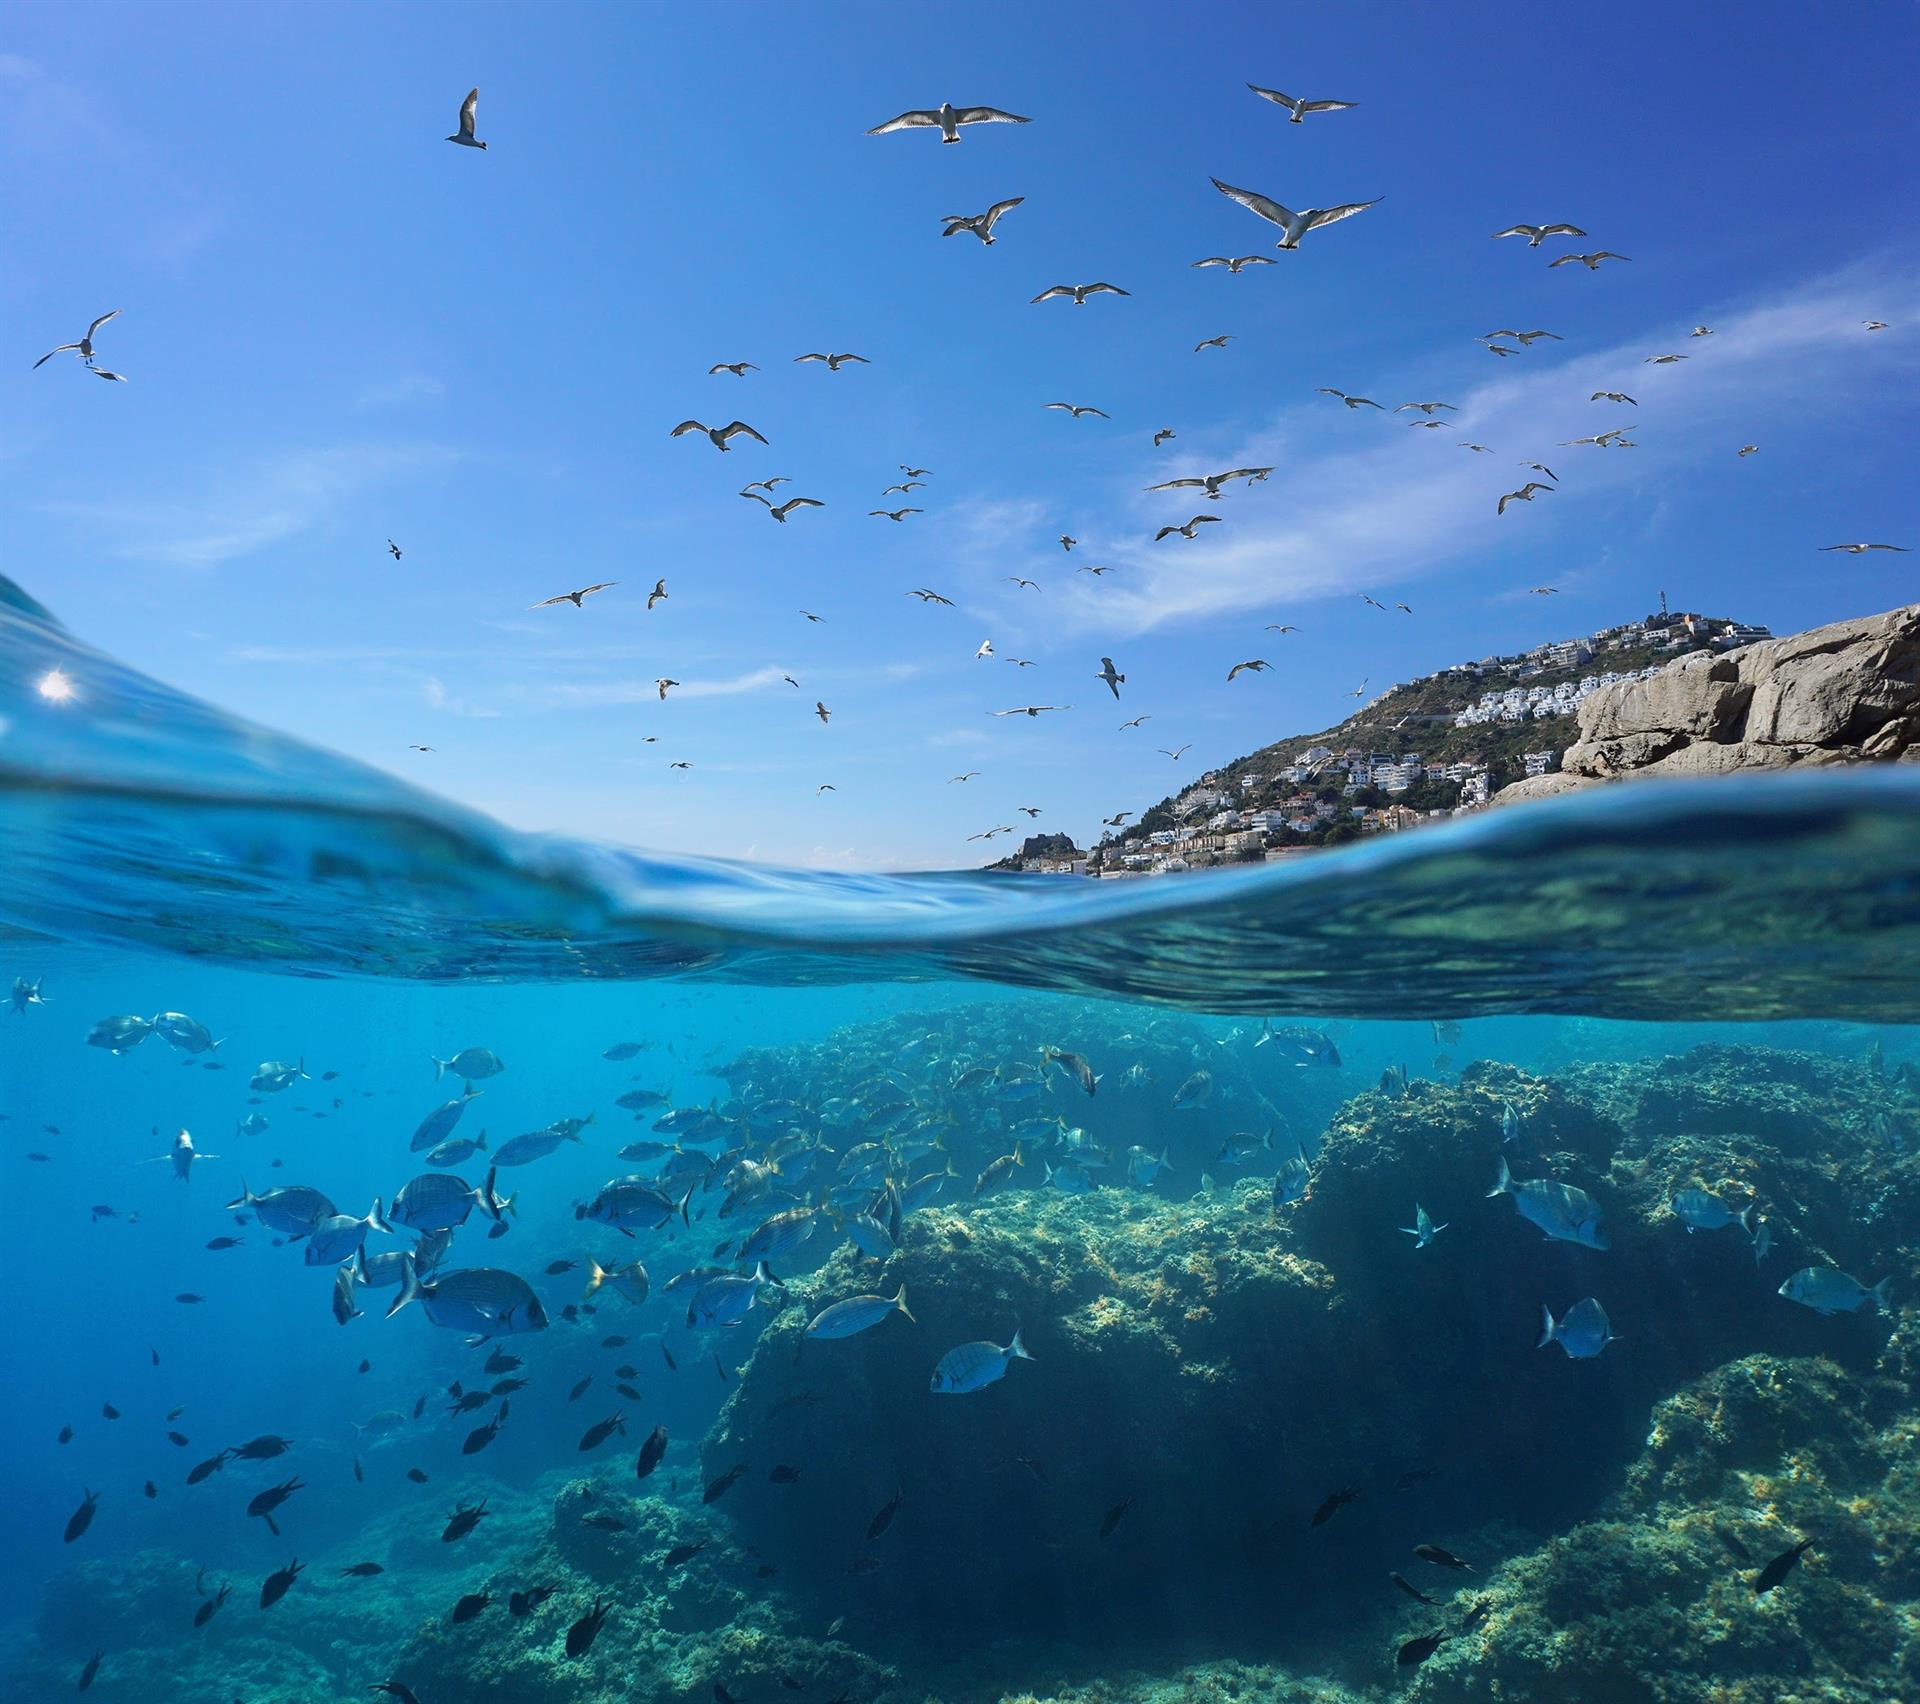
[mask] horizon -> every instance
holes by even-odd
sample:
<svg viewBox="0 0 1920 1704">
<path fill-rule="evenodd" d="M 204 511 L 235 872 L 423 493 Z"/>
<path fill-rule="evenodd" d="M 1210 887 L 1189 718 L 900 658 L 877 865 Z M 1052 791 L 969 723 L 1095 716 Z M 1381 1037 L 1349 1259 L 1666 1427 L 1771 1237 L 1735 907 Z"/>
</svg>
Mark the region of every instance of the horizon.
<svg viewBox="0 0 1920 1704">
<path fill-rule="evenodd" d="M 1822 58 L 1850 66 L 1847 105 L 1790 130 L 1751 93 L 1800 83 L 1816 21 L 1783 7 L 1727 40 L 1698 5 L 1556 20 L 1548 41 L 1511 5 L 1375 20 L 1223 7 L 1215 29 L 1167 39 L 1152 16 L 1073 5 L 1039 17 L 998 5 L 959 43 L 935 14 L 893 15 L 878 46 L 857 12 L 554 13 L 531 38 L 508 13 L 225 14 L 218 32 L 90 5 L 16 20 L 0 52 L 0 214 L 23 238 L 2 295 L 17 367 L 0 453 L 11 480 L 11 572 L 82 639 L 225 709 L 379 767 L 510 824 L 671 851 L 838 868 L 953 868 L 988 859 L 966 836 L 1038 804 L 1030 830 L 1092 843 L 1099 823 L 1259 748 L 1344 721 L 1344 694 L 1604 627 L 1670 600 L 1790 633 L 1916 601 L 1907 557 L 1821 555 L 1842 540 L 1920 545 L 1905 487 L 1920 299 L 1898 178 L 1860 165 L 1911 156 L 1918 128 L 1900 85 L 1911 14 L 1866 10 L 1817 20 Z M 1214 192 L 1209 176 L 1295 201 L 1384 198 L 1280 254 L 1275 229 Z M 945 98 L 1003 105 L 1032 123 L 871 136 L 870 125 Z M 739 484 L 776 474 L 829 505 L 774 527 Z M 29 365 L 112 307 L 97 358 L 129 383 L 90 383 L 73 354 Z M 1142 491 L 1155 480 L 1271 463 L 1270 478 L 1220 493 Z M 902 464 L 933 469 L 904 524 L 869 517 Z M 1358 103 L 1295 126 L 1247 82 Z M 1020 194 L 989 249 L 939 221 Z M 685 418 L 761 428 L 726 454 L 667 430 Z M 1494 513 L 1530 459 L 1556 468 L 1557 491 Z M 1498 325 L 1558 332 L 1497 360 L 1475 339 Z M 475 83 L 485 154 L 443 142 Z M 1508 223 L 1567 219 L 1589 236 L 1489 241 Z M 1132 295 L 1032 304 L 1047 285 L 1098 279 Z M 1644 52 L 1651 30 L 1686 41 L 1697 24 L 1715 58 Z M 1432 432 L 1384 411 L 1423 398 L 1457 405 Z M 1631 423 L 1641 446 L 1623 454 L 1563 441 Z M 619 582 L 578 609 L 535 602 L 602 579 Z M 1191 543 L 1153 531 L 1205 511 L 1222 517 Z M 836 373 L 792 358 L 815 348 L 869 357 Z M 1602 248 L 1633 257 L 1593 271 L 1548 260 Z M 1193 260 L 1253 254 L 1276 262 L 1232 275 Z M 1104 654 L 1128 680 L 1117 703 L 1096 676 Z M 992 718 L 1025 703 L 1072 704 L 1071 713 Z M 1386 405 L 1347 409 L 1323 385 Z"/>
</svg>

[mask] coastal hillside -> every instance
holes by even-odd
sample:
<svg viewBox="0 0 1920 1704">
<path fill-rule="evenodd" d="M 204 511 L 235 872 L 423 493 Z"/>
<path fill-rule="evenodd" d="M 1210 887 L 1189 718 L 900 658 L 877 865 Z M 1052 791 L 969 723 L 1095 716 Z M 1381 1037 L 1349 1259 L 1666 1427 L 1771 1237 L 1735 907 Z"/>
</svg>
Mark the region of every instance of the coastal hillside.
<svg viewBox="0 0 1920 1704">
<path fill-rule="evenodd" d="M 1561 750 L 1577 736 L 1576 710 L 1596 690 L 1654 672 L 1688 653 L 1731 650 L 1770 637 L 1768 630 L 1729 617 L 1664 610 L 1596 632 L 1548 640 L 1530 650 L 1465 661 L 1388 688 L 1334 727 L 1287 736 L 1204 772 L 1111 830 L 1084 853 L 1062 834 L 1031 837 L 996 869 L 1104 875 L 1160 873 L 1226 862 L 1250 862 L 1411 826 L 1482 806 L 1505 785 L 1555 771 Z"/>
</svg>

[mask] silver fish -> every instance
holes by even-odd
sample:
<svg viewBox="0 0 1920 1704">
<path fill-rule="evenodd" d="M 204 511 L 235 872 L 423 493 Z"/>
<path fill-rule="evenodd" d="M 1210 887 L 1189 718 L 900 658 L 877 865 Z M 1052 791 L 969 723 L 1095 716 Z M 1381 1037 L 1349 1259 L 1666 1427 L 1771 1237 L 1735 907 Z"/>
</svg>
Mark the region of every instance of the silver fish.
<svg viewBox="0 0 1920 1704">
<path fill-rule="evenodd" d="M 148 1018 L 128 1014 L 105 1018 L 94 1024 L 87 1037 L 87 1045 L 103 1048 L 117 1057 L 135 1048 L 152 1033 L 152 1024 Z"/>
<path fill-rule="evenodd" d="M 195 1055 L 217 1049 L 220 1043 L 203 1024 L 182 1012 L 162 1012 L 151 1020 L 153 1032 L 182 1052 Z"/>
<path fill-rule="evenodd" d="M 1024 1346 L 1021 1332 L 1017 1328 L 1010 1343 L 1003 1347 L 984 1340 L 963 1344 L 947 1352 L 935 1367 L 930 1382 L 930 1390 L 937 1394 L 967 1394 L 976 1392 L 1003 1378 L 1014 1359 L 1034 1359 Z"/>
<path fill-rule="evenodd" d="M 1888 1287 L 1892 1280 L 1890 1275 L 1871 1287 L 1864 1286 L 1848 1275 L 1832 1268 L 1808 1267 L 1795 1272 L 1778 1289 L 1778 1294 L 1825 1315 L 1841 1312 L 1855 1312 L 1864 1305 L 1882 1313 L 1888 1308 Z"/>
<path fill-rule="evenodd" d="M 410 1151 L 417 1152 L 432 1148 L 448 1137 L 464 1112 L 467 1101 L 480 1091 L 473 1092 L 442 1104 L 427 1115 L 416 1128 L 410 1141 Z"/>
<path fill-rule="evenodd" d="M 229 1211 L 248 1209 L 269 1229 L 294 1238 L 307 1236 L 317 1223 L 336 1214 L 336 1207 L 323 1193 L 308 1186 L 285 1186 L 271 1190 L 264 1195 L 254 1195 L 242 1178 L 242 1196 L 226 1204 Z"/>
<path fill-rule="evenodd" d="M 830 1305 L 814 1318 L 806 1328 L 804 1335 L 811 1338 L 841 1339 L 857 1335 L 877 1325 L 896 1311 L 912 1322 L 914 1318 L 907 1306 L 903 1282 L 892 1299 L 872 1294 L 855 1296 Z"/>
<path fill-rule="evenodd" d="M 1515 1181 L 1502 1155 L 1497 1182 L 1487 1195 L 1511 1195 L 1521 1216 L 1541 1229 L 1549 1239 L 1566 1241 L 1603 1251 L 1611 1245 L 1600 1206 L 1581 1188 L 1545 1179 Z"/>
<path fill-rule="evenodd" d="M 580 1142 L 579 1136 L 555 1127 L 545 1129 L 516 1136 L 503 1143 L 493 1153 L 494 1166 L 517 1166 L 531 1163 L 550 1154 L 566 1141 Z"/>
<path fill-rule="evenodd" d="M 446 1061 L 433 1056 L 436 1081 L 449 1071 L 469 1082 L 493 1077 L 505 1069 L 505 1063 L 491 1050 L 483 1048 L 465 1048 Z"/>
<path fill-rule="evenodd" d="M 549 1322 L 542 1303 L 524 1279 L 503 1270 L 488 1268 L 455 1269 L 431 1280 L 421 1278 L 410 1260 L 404 1271 L 400 1293 L 387 1309 L 388 1318 L 416 1300 L 433 1324 L 472 1333 L 474 1345 L 491 1337 L 544 1330 Z"/>
</svg>

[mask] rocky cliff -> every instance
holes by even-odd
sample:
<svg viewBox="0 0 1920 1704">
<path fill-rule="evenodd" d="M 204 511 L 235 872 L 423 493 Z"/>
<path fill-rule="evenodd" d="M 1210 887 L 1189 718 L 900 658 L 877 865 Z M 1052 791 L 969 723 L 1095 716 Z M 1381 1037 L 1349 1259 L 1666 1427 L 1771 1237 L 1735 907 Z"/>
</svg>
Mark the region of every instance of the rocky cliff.
<svg viewBox="0 0 1920 1704">
<path fill-rule="evenodd" d="M 1500 804 L 1548 796 L 1600 782 L 1640 776 L 1697 776 L 1810 763 L 1910 760 L 1920 759 L 1920 604 L 1842 622 L 1724 654 L 1700 653 L 1683 658 L 1650 679 L 1624 682 L 1592 694 L 1578 711 L 1579 737 L 1563 754 L 1560 772 L 1517 782 L 1496 796 Z"/>
</svg>

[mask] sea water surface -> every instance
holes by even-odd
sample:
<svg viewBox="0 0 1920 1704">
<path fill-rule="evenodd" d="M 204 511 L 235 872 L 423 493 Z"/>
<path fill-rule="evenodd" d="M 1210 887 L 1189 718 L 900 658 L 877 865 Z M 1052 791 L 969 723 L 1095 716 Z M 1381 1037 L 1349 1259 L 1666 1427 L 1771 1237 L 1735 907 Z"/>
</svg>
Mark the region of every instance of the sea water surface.
<svg viewBox="0 0 1920 1704">
<path fill-rule="evenodd" d="M 89 650 L 19 587 L 0 585 L 0 1046 L 9 1261 L 2 1689 L 19 1698 L 341 1701 L 393 1679 L 422 1702 L 1118 1697 L 1720 1698 L 1901 1696 L 1915 1657 L 1916 1403 L 1904 1337 L 1920 1208 L 1920 773 L 1882 769 L 1598 791 L 1269 868 L 1149 882 L 794 873 L 522 835 L 363 767 L 238 721 Z M 320 1189 L 378 1256 L 416 1245 L 386 1214 L 404 1183 L 437 1168 L 477 1192 L 437 1271 L 494 1267 L 528 1281 L 546 1324 L 474 1343 L 267 1222 L 256 1202 L 283 1184 Z M 1548 1238 L 1493 1185 L 1509 1174 L 1578 1188 L 1606 1215 L 1607 1248 Z M 1032 1356 L 964 1395 L 929 1388 L 948 1351 L 1020 1333 Z M 621 1175 L 653 1178 L 674 1212 L 629 1234 L 579 1212 Z M 805 1335 L 829 1302 L 906 1287 L 908 1307 L 844 1342 Z M 1797 1269 L 1842 1271 L 1885 1298 L 1822 1314 L 1779 1292 Z M 1541 1326 L 1593 1296 L 1620 1340 L 1575 1360 Z M 488 1142 L 439 1168 L 410 1139 L 451 1103 L 450 1134 Z M 98 1025 L 172 1012 L 206 1027 L 146 1033 L 115 1052 Z M 547 1153 L 498 1172 L 487 1208 L 491 1155 L 564 1120 Z M 1674 1204 L 1691 1187 L 1725 1204 L 1731 1224 L 1692 1224 Z M 734 1320 L 701 1285 L 761 1277 Z M 1812 1536 L 1784 1584 L 1755 1589 L 1767 1561 Z M 586 1292 L 591 1266 L 639 1262 L 639 1280 Z M 473 1533 L 443 1538 L 451 1514 L 486 1498 Z M 262 1583 L 298 1560 L 284 1599 L 262 1606 Z M 229 1453 L 260 1437 L 291 1442 L 262 1461 Z"/>
</svg>

